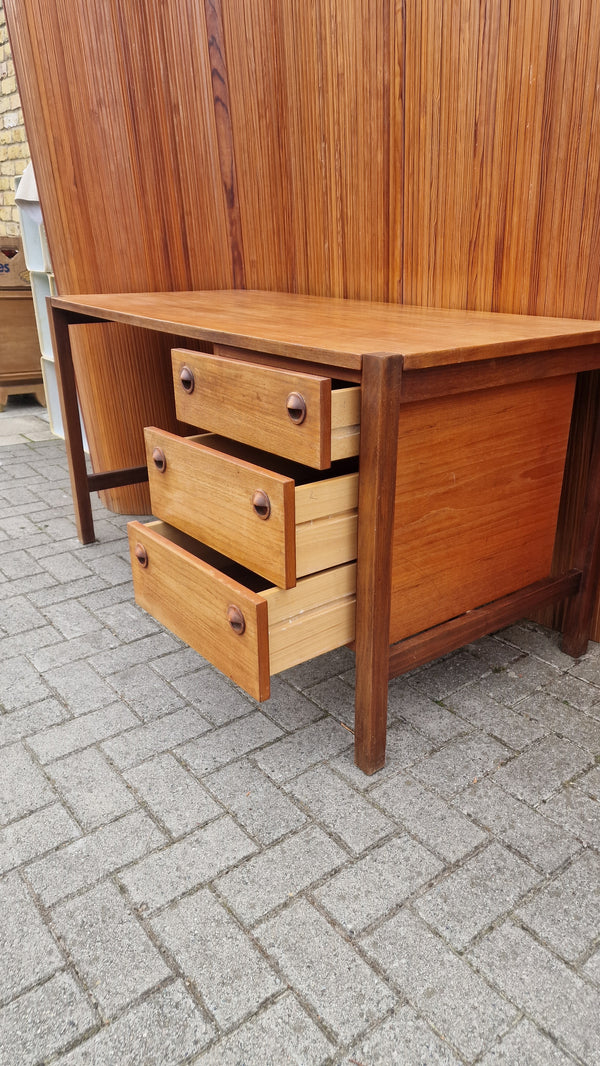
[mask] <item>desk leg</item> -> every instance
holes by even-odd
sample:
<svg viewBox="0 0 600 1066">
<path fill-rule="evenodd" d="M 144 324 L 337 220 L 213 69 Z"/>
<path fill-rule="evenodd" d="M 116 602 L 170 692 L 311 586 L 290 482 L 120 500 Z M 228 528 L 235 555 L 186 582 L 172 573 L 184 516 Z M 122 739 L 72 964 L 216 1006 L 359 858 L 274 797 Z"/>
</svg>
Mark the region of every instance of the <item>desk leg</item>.
<svg viewBox="0 0 600 1066">
<path fill-rule="evenodd" d="M 400 395 L 403 358 L 395 355 L 368 354 L 364 356 L 361 383 L 361 431 L 359 481 L 356 626 L 355 763 L 368 775 L 384 766 L 387 720 L 389 653 L 389 628 L 391 597 L 391 553 L 393 532 Z"/>
<path fill-rule="evenodd" d="M 562 631 L 561 650 L 577 659 L 586 652 L 595 605 L 600 575 L 600 411 L 596 416 L 596 423 L 588 473 L 581 533 L 573 562 L 574 567 L 583 571 L 579 592 L 568 601 Z"/>
<path fill-rule="evenodd" d="M 78 535 L 81 543 L 92 543 L 95 538 L 88 479 L 81 427 L 69 330 L 69 323 L 72 319 L 68 312 L 50 306 L 50 323 L 57 375 L 72 493 L 75 509 L 75 517 Z"/>
</svg>

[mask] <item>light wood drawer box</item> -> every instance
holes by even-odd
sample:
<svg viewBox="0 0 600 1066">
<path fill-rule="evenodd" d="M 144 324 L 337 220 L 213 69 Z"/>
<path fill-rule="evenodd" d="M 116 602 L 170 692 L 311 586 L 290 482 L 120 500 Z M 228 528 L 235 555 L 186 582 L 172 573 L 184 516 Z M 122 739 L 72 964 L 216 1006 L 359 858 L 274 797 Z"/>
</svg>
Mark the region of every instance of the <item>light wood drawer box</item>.
<svg viewBox="0 0 600 1066">
<path fill-rule="evenodd" d="M 277 589 L 165 523 L 153 522 L 146 524 L 131 522 L 128 526 L 135 596 L 136 602 L 258 700 L 268 699 L 270 692 L 269 676 L 316 656 L 354 640 L 356 568 L 352 563 L 303 578 L 294 589 Z"/>
<path fill-rule="evenodd" d="M 153 514 L 283 588 L 294 587 L 297 578 L 356 559 L 357 529 L 358 472 L 352 472 L 326 478 L 307 468 L 210 434 L 186 439 L 150 426 L 145 431 L 146 449 Z"/>
<path fill-rule="evenodd" d="M 332 461 L 359 454 L 360 387 L 343 382 L 332 382 L 331 378 L 275 368 L 215 355 L 176 349 L 171 352 L 177 417 L 184 422 L 319 469 L 327 469 Z"/>
</svg>

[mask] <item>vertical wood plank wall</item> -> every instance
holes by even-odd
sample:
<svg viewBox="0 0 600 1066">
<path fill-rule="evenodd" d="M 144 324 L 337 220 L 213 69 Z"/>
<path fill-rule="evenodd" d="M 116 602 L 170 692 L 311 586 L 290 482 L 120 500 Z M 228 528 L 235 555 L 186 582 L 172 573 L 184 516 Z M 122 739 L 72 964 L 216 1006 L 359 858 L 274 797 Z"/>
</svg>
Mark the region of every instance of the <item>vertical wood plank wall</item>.
<svg viewBox="0 0 600 1066">
<path fill-rule="evenodd" d="M 596 0 L 451 0 L 134 0 L 4 0 L 11 41 L 59 292 L 122 291 L 233 287 L 264 288 L 452 307 L 600 318 L 600 23 Z M 96 408 L 94 341 L 87 339 L 80 360 L 90 382 L 87 415 L 127 453 L 126 466 L 143 460 L 142 424 L 172 424 L 159 394 L 169 387 L 165 344 L 144 355 L 140 341 L 114 332 L 111 390 L 129 391 L 118 428 L 104 426 Z M 569 491 L 564 498 L 559 553 L 566 560 L 587 456 L 599 383 L 594 378 L 578 389 L 576 431 L 571 450 Z M 132 391 L 129 367 L 144 358 L 144 372 Z M 113 462 L 109 447 L 98 461 Z"/>
</svg>

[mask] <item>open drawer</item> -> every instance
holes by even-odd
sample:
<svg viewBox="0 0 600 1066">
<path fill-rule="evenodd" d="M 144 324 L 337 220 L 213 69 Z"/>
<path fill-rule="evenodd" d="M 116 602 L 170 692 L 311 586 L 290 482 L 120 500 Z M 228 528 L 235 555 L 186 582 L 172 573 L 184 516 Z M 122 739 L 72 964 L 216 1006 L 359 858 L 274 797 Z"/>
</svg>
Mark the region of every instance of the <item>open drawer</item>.
<svg viewBox="0 0 600 1066">
<path fill-rule="evenodd" d="M 177 417 L 184 422 L 319 469 L 327 469 L 332 461 L 359 454 L 360 387 L 314 374 L 296 372 L 211 354 L 175 349 L 172 353 L 174 387 Z"/>
<path fill-rule="evenodd" d="M 150 426 L 145 432 L 152 510 L 155 515 L 283 588 L 294 587 L 297 578 L 356 559 L 358 479 L 357 471 L 330 476 L 333 470 L 321 475 L 311 469 L 210 434 L 186 439 Z M 342 472 L 354 465 L 351 461 L 337 465 Z"/>
<path fill-rule="evenodd" d="M 352 563 L 303 578 L 294 589 L 283 590 L 272 587 L 265 581 L 163 522 L 130 522 L 128 530 L 136 602 L 256 699 L 263 700 L 269 697 L 271 675 L 352 641 L 355 633 L 356 566 Z"/>
</svg>

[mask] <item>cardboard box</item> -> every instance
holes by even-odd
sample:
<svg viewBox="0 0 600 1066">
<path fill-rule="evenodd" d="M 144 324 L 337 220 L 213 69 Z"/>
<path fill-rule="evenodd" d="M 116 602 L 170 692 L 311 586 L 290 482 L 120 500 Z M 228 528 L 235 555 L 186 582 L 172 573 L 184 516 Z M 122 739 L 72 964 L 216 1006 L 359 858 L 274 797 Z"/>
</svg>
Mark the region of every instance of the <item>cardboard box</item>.
<svg viewBox="0 0 600 1066">
<path fill-rule="evenodd" d="M 26 289 L 30 288 L 29 272 L 26 267 L 24 255 L 20 238 L 10 237 L 0 237 L 0 289 Z"/>
</svg>

